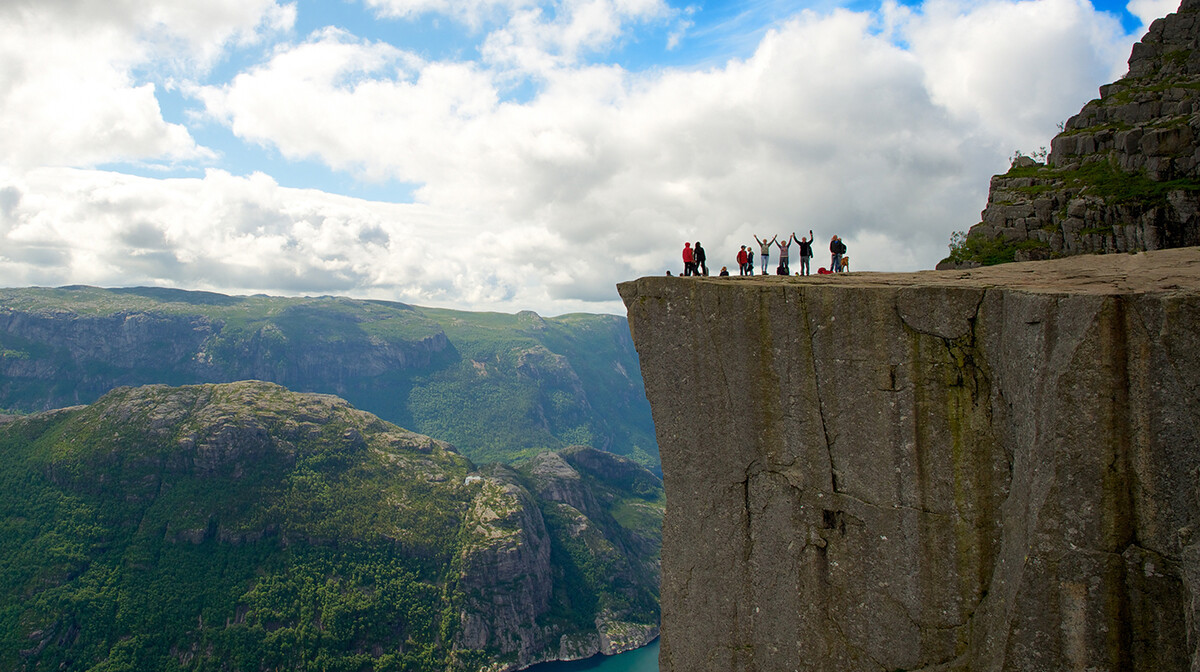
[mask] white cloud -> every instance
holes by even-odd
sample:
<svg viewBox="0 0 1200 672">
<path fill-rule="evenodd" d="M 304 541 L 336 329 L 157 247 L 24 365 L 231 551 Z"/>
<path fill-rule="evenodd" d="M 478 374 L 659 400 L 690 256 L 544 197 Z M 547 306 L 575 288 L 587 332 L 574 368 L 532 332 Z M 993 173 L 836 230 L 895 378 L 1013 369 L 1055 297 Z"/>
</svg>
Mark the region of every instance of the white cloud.
<svg viewBox="0 0 1200 672">
<path fill-rule="evenodd" d="M 53 0 L 15 0 L 0 7 L 0 162 L 16 166 L 57 165 L 82 166 L 143 159 L 176 161 L 211 157 L 211 153 L 198 145 L 183 124 L 165 122 L 155 94 L 155 83 L 135 80 L 133 70 L 162 67 L 166 75 L 196 66 L 208 67 L 230 40 L 246 41 L 260 29 L 274 30 L 289 27 L 295 9 L 278 7 L 272 0 L 219 0 L 201 5 L 186 3 L 147 3 L 131 0 L 100 2 Z"/>
<path fill-rule="evenodd" d="M 230 84 L 220 87 L 198 87 L 193 90 L 209 111 L 245 140 L 275 147 L 287 158 L 315 157 L 340 170 L 358 171 L 370 180 L 394 177 L 405 181 L 428 177 L 421 167 L 446 163 L 447 153 L 460 130 L 475 115 L 495 107 L 497 97 L 489 82 L 470 63 L 425 63 L 417 57 L 386 44 L 362 42 L 338 29 L 326 29 L 301 45 L 278 52 L 266 65 L 238 75 Z"/>
<path fill-rule="evenodd" d="M 1130 45 L 1115 17 L 1095 12 L 1088 0 L 1023 0 L 1017 3 L 989 0 L 968 8 L 954 0 L 927 0 L 920 15 L 909 14 L 899 29 L 926 72 L 928 87 L 935 101 L 956 116 L 966 118 L 995 136 L 1017 143 L 1013 149 L 1032 150 L 1040 144 L 1048 145 L 1058 123 L 1079 111 L 1083 103 L 1099 95 L 1095 86 L 1115 80 L 1124 73 Z"/>
<path fill-rule="evenodd" d="M 365 5 L 374 9 L 381 17 L 408 19 L 425 14 L 436 14 L 449 16 L 477 29 L 481 24 L 524 8 L 537 5 L 540 0 L 363 0 Z"/>
<path fill-rule="evenodd" d="M 1144 27 L 1138 32 L 1145 32 L 1145 28 L 1156 19 L 1176 11 L 1180 5 L 1180 0 L 1131 0 L 1127 6 L 1128 11 L 1142 21 Z"/>
<path fill-rule="evenodd" d="M 137 47 L 124 44 L 124 35 L 113 32 L 88 32 L 76 35 L 40 30 L 29 21 L 0 22 L 0 74 L 0 116 L 0 161 L 13 165 L 83 165 L 147 157 L 192 158 L 200 153 L 185 127 L 164 122 L 151 84 L 136 84 L 129 76 L 127 58 L 138 59 Z"/>
<path fill-rule="evenodd" d="M 176 37 L 162 41 L 144 39 L 123 55 L 115 45 L 149 25 L 104 24 L 74 34 L 43 24 L 29 34 L 0 27 L 0 35 L 28 42 L 0 42 L 0 59 L 23 68 L 35 41 L 65 47 L 60 75 L 50 63 L 0 82 L 0 152 L 10 169 L 0 173 L 0 284 L 161 284 L 232 292 L 341 293 L 463 308 L 620 311 L 615 282 L 678 267 L 682 241 L 703 240 L 714 272 L 756 235 L 816 232 L 819 251 L 834 232 L 846 239 L 857 271 L 929 268 L 945 254 L 949 232 L 975 223 L 986 199 L 987 177 L 1004 169 L 1010 151 L 1048 145 L 1056 126 L 1122 71 L 1131 39 L 1082 0 L 976 1 L 929 0 L 917 10 L 887 4 L 880 12 L 805 11 L 767 30 L 751 56 L 704 69 L 660 68 L 637 73 L 587 58 L 629 39 L 630 27 L 674 13 L 660 0 L 574 0 L 554 7 L 522 1 L 367 0 L 378 12 L 401 18 L 436 12 L 494 29 L 481 37 L 480 60 L 434 60 L 398 46 L 328 27 L 298 43 L 276 42 L 265 59 L 224 82 L 207 84 L 197 75 L 240 40 L 259 39 L 292 25 L 295 8 L 260 0 L 243 12 L 231 1 L 212 24 L 163 31 Z M 393 205 L 281 187 L 267 175 L 210 170 L 203 179 L 152 180 L 101 172 L 45 168 L 144 157 L 184 159 L 203 153 L 185 127 L 164 123 L 150 85 L 131 76 L 134 68 L 159 65 L 164 52 L 191 63 L 194 82 L 183 87 L 213 121 L 287 159 L 310 159 L 366 180 L 393 179 L 417 184 L 417 204 Z M 191 26 L 186 15 L 163 10 L 152 25 Z M 52 122 L 13 107 L 11 97 L 22 96 Z M 72 81 L 96 82 L 87 95 L 60 91 Z M 506 98 L 515 78 L 532 86 L 522 99 Z M 27 124 L 36 131 L 22 139 L 6 131 Z"/>
<path fill-rule="evenodd" d="M 0 176 L 0 280 L 5 286 L 83 284 L 107 286 L 162 285 L 236 293 L 311 294 L 347 294 L 431 305 L 501 309 L 524 305 L 557 306 L 564 310 L 582 310 L 595 304 L 577 296 L 553 296 L 542 283 L 543 274 L 554 270 L 553 257 L 562 253 L 561 243 L 543 229 L 512 229 L 491 234 L 426 206 L 369 202 L 315 191 L 283 188 L 262 173 L 240 178 L 214 169 L 201 179 L 157 180 L 96 171 L 47 168 Z M 606 308 L 616 309 L 612 296 L 607 296 Z M 595 292 L 596 284 L 589 284 L 583 292 Z"/>
<path fill-rule="evenodd" d="M 620 37 L 625 23 L 663 19 L 674 13 L 663 0 L 362 0 L 382 17 L 409 19 L 428 14 L 446 15 L 477 30 L 485 24 L 508 24 L 490 36 L 488 49 L 494 58 L 507 61 L 522 62 L 517 52 L 537 52 L 563 55 L 570 61 L 581 49 L 600 49 Z"/>
</svg>

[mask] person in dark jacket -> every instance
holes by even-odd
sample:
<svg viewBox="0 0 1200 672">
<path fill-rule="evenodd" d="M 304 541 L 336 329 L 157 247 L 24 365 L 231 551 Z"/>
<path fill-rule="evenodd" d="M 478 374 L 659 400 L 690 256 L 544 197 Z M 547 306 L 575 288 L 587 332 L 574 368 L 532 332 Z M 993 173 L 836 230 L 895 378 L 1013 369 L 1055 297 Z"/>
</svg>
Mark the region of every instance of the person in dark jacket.
<svg viewBox="0 0 1200 672">
<path fill-rule="evenodd" d="M 694 260 L 697 268 L 697 274 L 704 276 L 708 276 L 709 275 L 706 263 L 706 254 L 699 241 L 697 241 L 693 249 Z"/>
<path fill-rule="evenodd" d="M 812 244 L 814 237 L 811 229 L 807 238 L 802 237 L 797 240 L 799 248 L 798 247 L 800 262 L 800 274 L 803 276 L 810 275 L 810 260 L 813 255 Z M 794 232 L 791 238 L 796 239 Z"/>
</svg>

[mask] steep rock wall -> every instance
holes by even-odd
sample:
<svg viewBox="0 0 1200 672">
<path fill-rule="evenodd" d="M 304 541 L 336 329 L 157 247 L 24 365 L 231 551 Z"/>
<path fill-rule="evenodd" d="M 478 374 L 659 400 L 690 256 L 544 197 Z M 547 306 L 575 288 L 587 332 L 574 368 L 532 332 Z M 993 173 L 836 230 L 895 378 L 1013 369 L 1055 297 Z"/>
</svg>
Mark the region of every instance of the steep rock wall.
<svg viewBox="0 0 1200 672">
<path fill-rule="evenodd" d="M 955 272 L 850 275 L 830 278 L 645 278 L 621 285 L 658 434 L 668 504 L 663 529 L 661 670 L 895 670 L 1200 669 L 1196 598 L 1200 576 L 1200 307 L 1200 249 L 1190 248 L 1132 255 L 1090 256 Z"/>
</svg>

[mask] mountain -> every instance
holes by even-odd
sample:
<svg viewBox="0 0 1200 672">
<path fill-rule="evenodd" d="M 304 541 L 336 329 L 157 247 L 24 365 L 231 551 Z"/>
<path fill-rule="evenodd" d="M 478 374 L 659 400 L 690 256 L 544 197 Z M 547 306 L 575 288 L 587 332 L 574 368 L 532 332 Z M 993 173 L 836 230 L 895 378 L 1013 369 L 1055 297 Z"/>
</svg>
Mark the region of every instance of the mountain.
<svg viewBox="0 0 1200 672">
<path fill-rule="evenodd" d="M 656 634 L 661 481 L 626 458 L 582 446 L 540 455 L 517 468 L 497 464 L 479 469 L 444 442 L 404 430 L 332 396 L 296 393 L 271 383 L 251 381 L 226 384 L 117 388 L 89 405 L 2 419 L 0 433 L 0 668 L 31 670 L 508 670 L 542 660 L 611 653 L 643 644 Z"/>
<path fill-rule="evenodd" d="M 1100 88 L 1100 95 L 1064 124 L 1043 163 L 1019 153 L 1007 174 L 992 177 L 988 202 L 980 223 L 951 240 L 951 255 L 937 266 L 941 269 L 1062 257 L 1076 254 L 1115 253 L 1200 245 L 1200 118 L 1195 114 L 1200 108 L 1200 0 L 1183 0 L 1177 12 L 1155 21 L 1129 56 L 1129 71 L 1121 80 Z"/>
<path fill-rule="evenodd" d="M 80 287 L 0 289 L 0 409 L 29 412 L 91 402 L 121 385 L 219 383 L 253 379 L 275 382 L 292 390 L 334 394 L 397 425 L 453 443 L 464 454 L 477 462 L 510 461 L 571 445 L 588 445 L 628 457 L 654 469 L 658 464 L 656 440 L 635 351 L 623 316 L 577 314 L 545 319 L 528 310 L 514 315 L 421 308 L 398 303 L 330 297 L 310 298 L 235 296 L 157 288 L 104 289 Z"/>
</svg>

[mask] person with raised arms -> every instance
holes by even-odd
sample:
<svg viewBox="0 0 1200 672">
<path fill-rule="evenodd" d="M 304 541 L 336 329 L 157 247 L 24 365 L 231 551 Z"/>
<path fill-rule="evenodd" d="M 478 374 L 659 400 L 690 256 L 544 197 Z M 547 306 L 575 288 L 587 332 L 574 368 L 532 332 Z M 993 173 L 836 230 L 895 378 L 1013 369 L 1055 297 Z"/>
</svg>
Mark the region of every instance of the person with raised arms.
<svg viewBox="0 0 1200 672">
<path fill-rule="evenodd" d="M 764 235 L 764 239 L 759 239 L 757 235 L 753 236 L 760 246 L 761 258 L 761 275 L 768 275 L 768 267 L 771 248 L 771 245 L 775 243 L 778 236 L 773 237 L 770 241 L 766 241 Z"/>
</svg>

